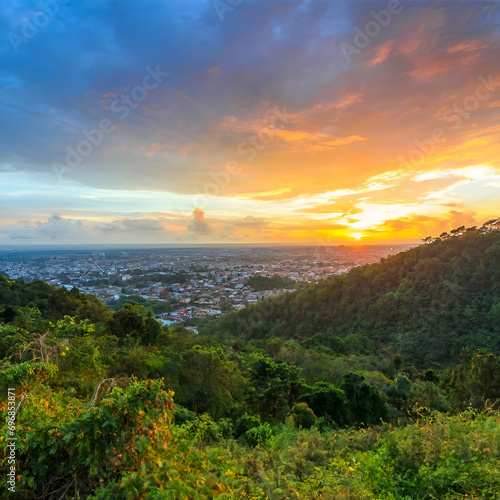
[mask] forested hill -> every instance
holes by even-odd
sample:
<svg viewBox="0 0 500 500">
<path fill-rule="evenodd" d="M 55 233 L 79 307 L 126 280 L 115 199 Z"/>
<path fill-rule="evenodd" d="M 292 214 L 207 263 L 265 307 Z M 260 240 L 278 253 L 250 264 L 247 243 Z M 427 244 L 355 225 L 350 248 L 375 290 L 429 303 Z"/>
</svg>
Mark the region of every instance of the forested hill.
<svg viewBox="0 0 500 500">
<path fill-rule="evenodd" d="M 207 333 L 238 338 L 243 341 L 275 337 L 296 339 L 306 347 L 322 345 L 339 353 L 367 353 L 387 344 L 393 345 L 405 355 L 406 361 L 422 366 L 455 363 L 464 347 L 488 349 L 496 354 L 500 354 L 500 231 L 456 230 L 435 239 L 429 238 L 425 244 L 372 264 L 354 268 L 347 274 L 334 277 L 296 292 L 269 299 L 213 322 L 206 327 Z"/>
<path fill-rule="evenodd" d="M 30 283 L 25 283 L 22 279 L 14 281 L 0 274 L 0 323 L 20 322 L 22 316 L 30 315 L 30 310 L 37 310 L 37 314 L 47 322 L 62 319 L 65 315 L 74 317 L 78 320 L 86 320 L 105 323 L 111 319 L 111 310 L 95 296 L 82 293 L 74 287 L 71 291 L 44 282 L 40 280 L 35 280 Z"/>
<path fill-rule="evenodd" d="M 29 284 L 0 277 L 0 394 L 0 414 L 11 416 L 0 422 L 0 447 L 4 452 L 0 464 L 7 473 L 0 476 L 0 491 L 14 490 L 12 497 L 26 500 L 76 498 L 99 500 L 134 498 L 191 499 L 317 500 L 374 498 L 398 500 L 497 498 L 500 490 L 500 411 L 500 357 L 484 351 L 463 351 L 457 364 L 441 368 L 433 364 L 454 362 L 462 346 L 484 347 L 497 352 L 500 321 L 500 230 L 483 234 L 447 235 L 377 264 L 358 268 L 344 275 L 202 325 L 198 336 L 179 325 L 162 326 L 141 304 L 129 301 L 113 312 L 96 298 L 36 281 Z M 15 433 L 14 445 L 5 439 Z M 15 445 L 15 465 L 10 461 Z M 392 343 L 404 350 L 404 357 Z"/>
</svg>

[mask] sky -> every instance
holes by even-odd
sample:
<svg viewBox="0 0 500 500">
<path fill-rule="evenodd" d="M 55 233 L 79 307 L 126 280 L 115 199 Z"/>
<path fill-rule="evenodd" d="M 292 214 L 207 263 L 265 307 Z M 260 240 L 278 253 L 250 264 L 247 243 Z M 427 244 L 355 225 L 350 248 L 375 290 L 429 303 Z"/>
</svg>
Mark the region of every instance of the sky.
<svg viewBox="0 0 500 500">
<path fill-rule="evenodd" d="M 0 7 L 0 245 L 111 244 L 408 244 L 463 225 L 470 227 L 500 216 L 500 4 L 476 0 L 433 1 L 283 0 L 2 0 Z"/>
</svg>

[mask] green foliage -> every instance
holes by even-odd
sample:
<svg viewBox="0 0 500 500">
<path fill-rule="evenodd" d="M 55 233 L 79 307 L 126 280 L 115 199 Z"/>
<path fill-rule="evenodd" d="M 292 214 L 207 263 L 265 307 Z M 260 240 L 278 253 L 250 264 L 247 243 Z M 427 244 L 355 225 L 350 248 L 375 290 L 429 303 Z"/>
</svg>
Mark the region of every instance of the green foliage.
<svg viewBox="0 0 500 500">
<path fill-rule="evenodd" d="M 81 405 L 78 401 L 65 399 L 43 391 L 30 393 L 30 401 L 18 415 L 17 431 L 19 436 L 18 456 L 22 473 L 18 487 L 21 493 L 30 491 L 42 497 L 42 492 L 57 490 L 62 486 L 76 482 L 76 488 L 89 494 L 89 488 L 98 486 L 99 478 L 114 480 L 122 469 L 140 470 L 141 465 L 157 448 L 165 450 L 170 436 L 169 428 L 172 414 L 172 395 L 164 390 L 162 383 L 158 381 L 135 382 L 125 391 L 117 389 L 97 406 Z"/>
<path fill-rule="evenodd" d="M 128 335 L 139 340 L 144 343 L 154 343 L 161 331 L 161 326 L 155 319 L 151 312 L 147 312 L 142 306 L 134 303 L 127 303 L 113 315 L 110 325 L 111 333 L 122 339 Z"/>
<path fill-rule="evenodd" d="M 329 420 L 331 419 L 339 425 L 344 425 L 347 421 L 347 400 L 344 391 L 330 383 L 323 381 L 319 381 L 306 388 L 305 393 L 301 396 L 301 400 L 305 402 L 313 411 L 318 416 L 323 417 Z"/>
<path fill-rule="evenodd" d="M 428 421 L 424 427 L 410 426 L 385 435 L 375 450 L 366 454 L 360 466 L 367 479 L 373 486 L 373 492 L 377 495 L 392 495 L 385 498 L 401 498 L 424 499 L 439 498 L 456 499 L 471 495 L 476 498 L 494 498 L 500 485 L 500 476 L 497 465 L 493 465 L 498 456 L 498 437 L 493 434 L 498 431 L 498 420 L 489 420 L 483 416 L 475 426 L 457 419 L 445 420 L 441 417 L 434 421 Z"/>
<path fill-rule="evenodd" d="M 114 312 L 120 309 L 127 303 L 135 303 L 143 306 L 146 310 L 151 312 L 154 314 L 159 314 L 167 312 L 171 312 L 173 309 L 171 302 L 162 301 L 154 300 L 150 300 L 140 296 L 134 295 L 121 295 L 118 300 L 114 300 L 107 302 L 107 303 Z"/>
<path fill-rule="evenodd" d="M 348 422 L 360 425 L 374 425 L 387 418 L 387 407 L 384 399 L 382 395 L 365 381 L 364 377 L 352 373 L 345 376 L 343 381 L 340 386 L 345 394 L 347 401 L 346 410 Z"/>
<path fill-rule="evenodd" d="M 251 428 L 245 432 L 245 436 L 248 442 L 252 446 L 263 445 L 271 438 L 272 434 L 272 430 L 270 425 L 268 422 L 264 422 L 264 423 L 258 426 Z"/>
<path fill-rule="evenodd" d="M 237 437 L 246 434 L 247 431 L 253 428 L 261 426 L 261 419 L 259 415 L 251 415 L 245 412 L 242 416 L 237 419 L 235 429 L 235 434 Z"/>
<path fill-rule="evenodd" d="M 87 335 L 102 334 L 104 330 L 102 323 L 97 325 L 91 322 L 88 319 L 77 322 L 75 317 L 66 316 L 62 319 L 57 321 L 55 325 L 51 325 L 55 337 L 60 338 L 66 338 L 79 337 Z"/>
<path fill-rule="evenodd" d="M 100 322 L 105 323 L 109 320 L 111 314 L 108 308 L 94 296 L 81 293 L 75 288 L 70 291 L 49 285 L 42 281 L 36 280 L 30 283 L 16 282 L 0 276 L 0 304 L 8 306 L 17 313 L 19 307 L 37 308 L 45 320 L 55 321 L 66 316 L 75 316 L 79 319 L 87 319 L 94 323 Z M 8 321 L 14 321 L 15 318 Z"/>
<path fill-rule="evenodd" d="M 372 266 L 364 266 L 301 291 L 267 300 L 209 323 L 195 336 L 179 325 L 163 329 L 148 310 L 136 302 L 126 303 L 113 314 L 94 298 L 35 282 L 27 284 L 0 277 L 0 389 L 16 388 L 18 473 L 17 498 L 95 498 L 307 500 L 355 499 L 430 499 L 495 498 L 500 488 L 499 455 L 500 418 L 496 410 L 500 397 L 499 317 L 500 245 L 498 234 L 467 232 L 461 237 L 458 232 Z M 5 417 L 0 427 L 0 449 L 6 452 Z M 457 365 L 441 368 L 456 358 L 462 347 L 466 346 Z M 5 474 L 0 480 L 0 489 L 6 488 Z M 1 400 L 0 407 L 6 413 L 7 401 Z"/>
<path fill-rule="evenodd" d="M 316 416 L 312 409 L 305 402 L 301 402 L 295 404 L 292 409 L 291 414 L 292 421 L 293 421 L 295 426 L 305 428 L 307 429 L 313 426 L 317 420 Z"/>
<path fill-rule="evenodd" d="M 471 406 L 472 407 L 482 409 L 488 401 L 492 403 L 500 399 L 500 356 L 495 356 L 494 354 L 477 351 L 472 354 L 466 349 L 462 354 L 462 361 L 455 367 L 449 369 L 441 375 L 441 386 L 448 390 L 452 389 L 452 393 L 454 397 L 454 404 L 461 409 Z"/>
<path fill-rule="evenodd" d="M 5 390 L 9 387 L 16 386 L 26 388 L 31 388 L 34 384 L 38 384 L 47 379 L 48 378 L 54 377 L 58 369 L 57 365 L 40 361 L 34 361 L 30 362 L 24 362 L 12 365 L 0 372 L 0 386 Z"/>
<path fill-rule="evenodd" d="M 183 390 L 178 399 L 181 404 L 201 413 L 207 412 L 215 418 L 227 416 L 234 405 L 234 400 L 243 389 L 244 382 L 236 363 L 229 359 L 225 350 L 220 347 L 216 347 L 195 345 L 183 354 L 183 367 L 179 376 L 179 380 Z"/>
<path fill-rule="evenodd" d="M 256 291 L 270 290 L 279 289 L 291 289 L 296 287 L 296 282 L 289 278 L 276 275 L 270 277 L 256 276 L 249 279 L 245 284 L 250 287 Z"/>
<path fill-rule="evenodd" d="M 13 325 L 0 325 L 0 359 L 8 358 L 21 351 L 28 341 L 29 333 L 21 328 Z"/>
<path fill-rule="evenodd" d="M 300 368 L 282 361 L 276 361 L 262 355 L 254 355 L 250 361 L 250 382 L 252 390 L 249 399 L 252 405 L 260 414 L 273 421 L 282 420 L 289 410 L 297 400 L 303 387 L 303 381 Z"/>
<path fill-rule="evenodd" d="M 221 338 L 268 339 L 272 337 L 291 338 L 300 341 L 305 348 L 328 347 L 337 353 L 368 354 L 389 344 L 394 345 L 404 354 L 406 362 L 421 367 L 439 364 L 448 365 L 458 362 L 462 348 L 486 349 L 500 356 L 498 337 L 500 321 L 500 231 L 492 231 L 482 234 L 472 231 L 426 244 L 384 259 L 380 263 L 355 267 L 347 274 L 333 277 L 299 291 L 267 299 L 205 326 L 204 332 L 216 334 Z"/>
<path fill-rule="evenodd" d="M 429 381 L 422 383 L 413 385 L 411 391 L 411 400 L 431 409 L 443 412 L 447 412 L 451 410 L 451 406 L 449 400 L 449 396 L 433 382 Z"/>
<path fill-rule="evenodd" d="M 220 304 L 221 311 L 225 313 L 232 310 L 233 308 L 233 306 L 231 302 L 227 301 L 222 301 Z"/>
<path fill-rule="evenodd" d="M 222 437 L 221 430 L 216 422 L 211 417 L 208 413 L 203 413 L 202 415 L 198 416 L 192 420 L 188 420 L 184 425 L 184 429 L 191 434 L 196 435 L 199 439 L 203 448 L 206 441 L 216 441 Z"/>
</svg>

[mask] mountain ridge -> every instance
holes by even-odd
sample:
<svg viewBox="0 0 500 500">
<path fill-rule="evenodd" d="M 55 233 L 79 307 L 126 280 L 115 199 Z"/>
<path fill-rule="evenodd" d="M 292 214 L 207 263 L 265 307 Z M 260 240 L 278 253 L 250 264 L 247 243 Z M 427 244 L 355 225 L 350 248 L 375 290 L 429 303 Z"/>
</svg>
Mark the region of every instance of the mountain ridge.
<svg viewBox="0 0 500 500">
<path fill-rule="evenodd" d="M 334 350 L 337 341 L 351 334 L 357 335 L 362 342 L 370 339 L 376 348 L 392 344 L 416 365 L 449 364 L 457 361 L 463 348 L 484 349 L 500 354 L 500 231 L 486 227 L 499 219 L 493 219 L 480 228 L 459 228 L 436 238 L 426 239 L 424 244 L 381 260 L 379 263 L 360 266 L 343 275 L 333 277 L 299 291 L 266 300 L 208 324 L 203 332 L 244 341 L 276 337 L 293 340 L 311 345 L 312 339 Z"/>
</svg>

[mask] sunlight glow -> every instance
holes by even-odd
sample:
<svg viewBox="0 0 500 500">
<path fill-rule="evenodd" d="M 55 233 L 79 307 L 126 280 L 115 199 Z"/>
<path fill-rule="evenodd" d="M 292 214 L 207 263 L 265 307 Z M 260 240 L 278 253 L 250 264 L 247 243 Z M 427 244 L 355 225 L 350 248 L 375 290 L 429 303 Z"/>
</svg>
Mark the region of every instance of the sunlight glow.
<svg viewBox="0 0 500 500">
<path fill-rule="evenodd" d="M 358 240 L 365 236 L 363 233 L 349 233 L 348 236 L 349 236 L 357 240 Z"/>
</svg>

